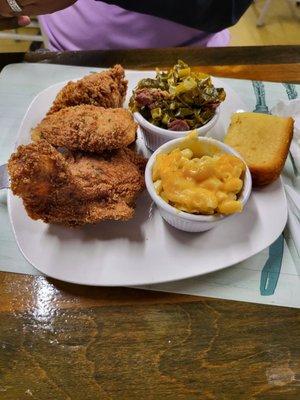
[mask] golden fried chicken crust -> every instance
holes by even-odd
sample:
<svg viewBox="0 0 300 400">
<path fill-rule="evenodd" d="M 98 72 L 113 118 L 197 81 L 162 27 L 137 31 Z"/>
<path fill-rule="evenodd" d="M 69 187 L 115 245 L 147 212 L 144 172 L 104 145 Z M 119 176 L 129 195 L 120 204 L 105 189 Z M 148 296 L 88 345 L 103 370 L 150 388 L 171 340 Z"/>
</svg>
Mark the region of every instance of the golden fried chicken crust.
<svg viewBox="0 0 300 400">
<path fill-rule="evenodd" d="M 125 97 L 127 89 L 127 81 L 124 79 L 125 75 L 123 67 L 120 65 L 116 65 L 112 68 L 102 72 L 90 74 L 75 82 L 70 82 L 65 86 L 61 90 L 57 95 L 48 113 L 51 114 L 58 111 L 63 108 L 83 104 L 87 104 L 104 107 L 105 108 L 115 108 L 122 107 Z"/>
<path fill-rule="evenodd" d="M 71 150 L 77 150 L 93 152 L 101 152 L 105 150 L 113 150 L 125 147 L 134 142 L 136 138 L 137 125 L 134 121 L 132 114 L 127 110 L 123 108 L 111 108 L 107 109 L 90 105 L 82 105 L 65 108 L 53 114 L 47 115 L 41 122 L 32 132 L 32 140 L 42 139 L 46 140 L 55 147 L 65 147 Z"/>
<path fill-rule="evenodd" d="M 40 219 L 47 223 L 58 223 L 70 226 L 82 225 L 88 223 L 94 223 L 104 220 L 127 220 L 133 217 L 136 196 L 144 189 L 144 171 L 146 160 L 141 156 L 126 148 L 100 154 L 68 153 L 62 154 L 45 140 L 41 140 L 24 146 L 19 146 L 16 152 L 11 157 L 8 164 L 8 168 L 11 180 L 11 188 L 14 194 L 22 198 L 28 215 L 34 219 Z"/>
</svg>

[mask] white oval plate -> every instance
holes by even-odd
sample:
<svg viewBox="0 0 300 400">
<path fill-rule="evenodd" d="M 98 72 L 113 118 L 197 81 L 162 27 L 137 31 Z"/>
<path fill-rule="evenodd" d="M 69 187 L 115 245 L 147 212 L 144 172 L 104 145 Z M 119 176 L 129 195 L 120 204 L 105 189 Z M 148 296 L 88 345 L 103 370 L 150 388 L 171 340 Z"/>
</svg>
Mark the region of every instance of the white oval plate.
<svg viewBox="0 0 300 400">
<path fill-rule="evenodd" d="M 287 219 L 287 208 L 285 194 L 280 179 L 263 189 L 253 191 L 244 212 L 235 216 L 220 226 L 204 233 L 192 234 L 178 231 L 164 222 L 146 192 L 138 199 L 135 217 L 128 222 L 114 221 L 103 222 L 96 225 L 72 229 L 31 220 L 26 213 L 21 200 L 8 191 L 8 206 L 11 223 L 17 243 L 24 257 L 37 269 L 50 277 L 73 283 L 101 286 L 131 286 L 167 282 L 209 273 L 235 264 L 259 252 L 269 245 L 281 234 Z M 39 94 L 32 102 L 21 124 L 16 145 L 29 143 L 30 139 L 30 130 L 42 119 L 49 108 L 56 94 L 66 82 L 63 82 L 50 87 Z M 231 113 L 246 107 L 237 94 L 221 80 L 214 79 L 215 85 L 226 88 L 227 97 L 221 109 L 221 114 L 218 122 L 209 135 L 218 139 L 222 139 L 229 123 Z M 136 83 L 143 77 L 153 76 L 153 72 L 126 71 L 129 82 L 128 98 Z M 140 149 L 147 154 L 144 144 L 138 139 Z"/>
</svg>

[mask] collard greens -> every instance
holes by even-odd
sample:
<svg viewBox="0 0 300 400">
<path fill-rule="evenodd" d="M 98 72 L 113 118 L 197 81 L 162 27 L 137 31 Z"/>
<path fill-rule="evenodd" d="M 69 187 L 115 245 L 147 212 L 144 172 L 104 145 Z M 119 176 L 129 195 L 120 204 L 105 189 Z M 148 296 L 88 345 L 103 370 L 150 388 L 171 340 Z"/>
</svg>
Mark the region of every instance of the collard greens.
<svg viewBox="0 0 300 400">
<path fill-rule="evenodd" d="M 205 125 L 215 114 L 215 110 L 221 102 L 225 100 L 226 95 L 223 88 L 215 88 L 209 75 L 192 71 L 190 67 L 181 60 L 170 70 L 166 72 L 157 71 L 156 78 L 152 79 L 148 78 L 141 80 L 133 92 L 129 106 L 132 112 L 140 112 L 144 118 L 154 125 L 167 129 L 174 130 L 191 130 Z"/>
</svg>

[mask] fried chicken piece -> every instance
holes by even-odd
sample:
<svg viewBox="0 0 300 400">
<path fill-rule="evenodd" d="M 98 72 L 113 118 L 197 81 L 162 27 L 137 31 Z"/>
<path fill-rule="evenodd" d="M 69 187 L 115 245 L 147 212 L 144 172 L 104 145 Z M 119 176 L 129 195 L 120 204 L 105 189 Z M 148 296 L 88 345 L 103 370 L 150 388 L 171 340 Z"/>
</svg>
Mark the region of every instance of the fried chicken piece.
<svg viewBox="0 0 300 400">
<path fill-rule="evenodd" d="M 8 164 L 8 168 L 11 180 L 11 188 L 14 194 L 22 198 L 28 215 L 35 220 L 40 219 L 47 223 L 58 223 L 70 226 L 74 226 L 98 222 L 104 220 L 127 220 L 133 217 L 136 196 L 144 189 L 144 171 L 146 160 L 128 148 L 102 153 L 101 155 L 78 153 L 71 153 L 62 154 L 45 140 L 40 141 L 24 146 L 19 146 L 16 152 L 11 157 Z"/>
<path fill-rule="evenodd" d="M 65 147 L 70 150 L 79 150 L 93 152 L 101 152 L 105 150 L 112 150 L 124 147 L 135 141 L 136 137 L 137 124 L 135 123 L 132 115 L 128 110 L 121 108 L 109 109 L 88 105 L 82 105 L 65 108 L 53 114 L 47 115 L 41 122 L 32 132 L 32 140 L 44 139 L 56 147 Z"/>
<path fill-rule="evenodd" d="M 125 75 L 123 67 L 120 65 L 116 65 L 112 68 L 102 72 L 90 74 L 75 82 L 70 82 L 65 86 L 61 90 L 57 95 L 48 113 L 48 115 L 58 111 L 63 108 L 83 104 L 87 104 L 104 107 L 105 108 L 113 108 L 122 107 L 125 97 L 127 89 L 127 81 L 124 79 Z"/>
</svg>

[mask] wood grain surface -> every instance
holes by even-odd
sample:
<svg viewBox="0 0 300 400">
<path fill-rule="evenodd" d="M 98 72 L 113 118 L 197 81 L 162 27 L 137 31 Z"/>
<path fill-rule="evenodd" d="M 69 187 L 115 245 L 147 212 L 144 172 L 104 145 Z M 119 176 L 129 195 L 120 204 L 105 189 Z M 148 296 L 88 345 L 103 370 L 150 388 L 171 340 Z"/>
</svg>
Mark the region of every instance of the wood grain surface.
<svg viewBox="0 0 300 400">
<path fill-rule="evenodd" d="M 0 400 L 24 400 L 28 399 L 49 400 L 147 399 L 236 400 L 300 400 L 300 310 L 205 298 L 121 288 L 94 288 L 68 284 L 44 278 L 0 273 Z M 297 46 L 276 46 L 276 48 L 196 49 L 175 49 L 123 52 L 91 52 L 62 54 L 13 54 L 0 55 L 0 68 L 11 62 L 52 62 L 76 65 L 92 65 L 107 66 L 120 61 L 127 67 L 139 69 L 171 65 L 179 56 L 190 63 L 216 75 L 276 81 L 300 81 L 300 52 Z"/>
<path fill-rule="evenodd" d="M 108 67 L 115 63 L 121 63 L 127 68 L 151 68 L 169 66 L 177 62 L 178 58 L 183 59 L 191 65 L 232 65 L 253 64 L 257 65 L 268 64 L 285 64 L 300 63 L 300 46 L 259 46 L 251 47 L 247 46 L 239 47 L 227 47 L 203 48 L 199 47 L 179 48 L 155 49 L 117 50 L 106 50 L 57 52 L 53 53 L 49 52 L 30 52 L 25 54 L 24 60 L 28 62 L 51 62 L 56 64 L 81 65 L 99 65 Z"/>
<path fill-rule="evenodd" d="M 29 53 L 25 56 L 25 60 L 29 62 L 46 62 L 59 64 L 100 66 L 109 67 L 115 63 L 119 63 L 130 69 L 153 69 L 157 67 L 168 67 L 174 65 L 178 59 L 182 59 L 189 64 L 197 67 L 203 71 L 221 77 L 228 77 L 244 79 L 262 79 L 270 81 L 300 82 L 300 46 L 257 46 L 255 47 L 233 47 L 211 48 L 173 48 L 161 50 L 162 49 L 107 51 L 97 51 L 75 52 L 53 53 L 49 54 Z"/>
<path fill-rule="evenodd" d="M 255 399 L 299 399 L 300 387 L 300 343 L 299 338 L 300 310 L 228 301 L 141 291 L 129 289 L 92 288 L 61 283 L 43 278 L 0 273 L 0 400 L 50 399 L 54 400 L 83 399 L 87 400 L 114 399 L 208 399 L 250 400 Z"/>
<path fill-rule="evenodd" d="M 136 50 L 67 52 L 52 52 L 4 53 L 0 54 L 0 70 L 7 64 L 19 62 L 38 62 L 71 65 L 109 67 L 116 63 L 121 63 L 124 67 L 134 69 L 152 69 L 156 67 L 168 67 L 172 65 L 179 59 L 183 59 L 191 65 L 199 67 L 204 71 L 218 76 L 271 81 L 300 82 L 300 46 L 270 46 L 210 48 L 183 48 Z"/>
</svg>

